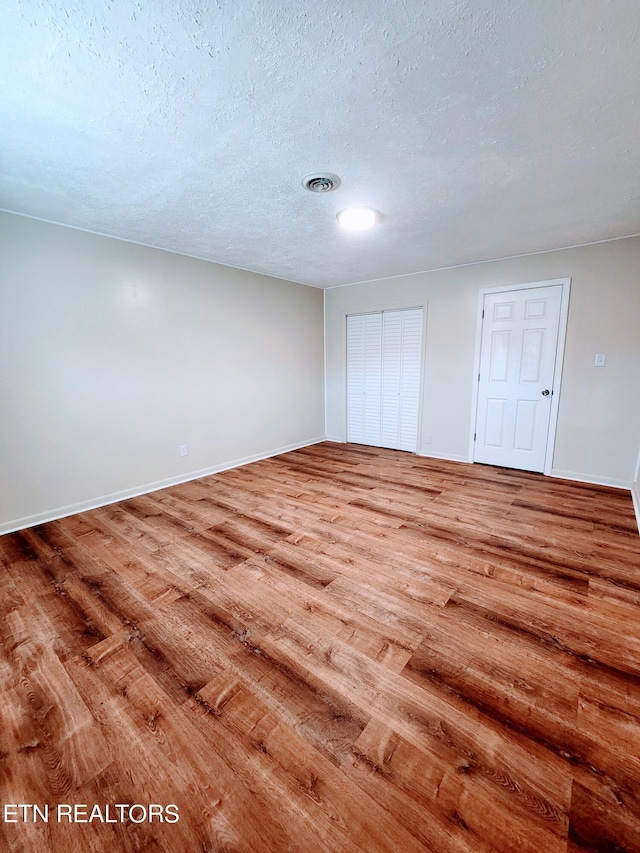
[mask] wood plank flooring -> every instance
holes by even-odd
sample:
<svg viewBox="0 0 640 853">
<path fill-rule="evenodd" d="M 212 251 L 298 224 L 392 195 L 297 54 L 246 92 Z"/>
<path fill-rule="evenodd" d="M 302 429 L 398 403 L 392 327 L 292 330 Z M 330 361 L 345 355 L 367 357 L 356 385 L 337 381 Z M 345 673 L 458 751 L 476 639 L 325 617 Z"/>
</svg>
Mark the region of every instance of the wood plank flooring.
<svg viewBox="0 0 640 853">
<path fill-rule="evenodd" d="M 432 460 L 389 450 L 325 443 L 0 538 L 0 804 L 48 804 L 50 820 L 0 820 L 0 850 L 30 853 L 240 851 L 495 853 L 638 853 L 640 849 L 640 544 L 629 493 L 513 471 Z M 143 819 L 140 808 L 113 822 L 104 821 L 104 806 L 117 804 L 177 805 L 178 822 Z M 58 804 L 101 805 L 103 818 L 85 822 L 57 821 Z"/>
</svg>

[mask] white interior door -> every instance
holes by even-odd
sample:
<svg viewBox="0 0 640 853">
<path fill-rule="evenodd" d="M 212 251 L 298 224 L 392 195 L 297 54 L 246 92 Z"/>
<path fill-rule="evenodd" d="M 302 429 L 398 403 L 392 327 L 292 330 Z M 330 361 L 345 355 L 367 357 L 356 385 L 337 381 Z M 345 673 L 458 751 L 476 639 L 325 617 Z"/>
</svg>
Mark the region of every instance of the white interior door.
<svg viewBox="0 0 640 853">
<path fill-rule="evenodd" d="M 535 288 L 485 294 L 483 311 L 474 454 L 474 461 L 495 465 L 540 472 L 544 470 L 551 409 L 562 298 L 562 284 Z"/>
<path fill-rule="evenodd" d="M 411 451 L 417 451 L 417 443 L 423 314 L 422 308 L 347 316 L 347 441 Z"/>
</svg>

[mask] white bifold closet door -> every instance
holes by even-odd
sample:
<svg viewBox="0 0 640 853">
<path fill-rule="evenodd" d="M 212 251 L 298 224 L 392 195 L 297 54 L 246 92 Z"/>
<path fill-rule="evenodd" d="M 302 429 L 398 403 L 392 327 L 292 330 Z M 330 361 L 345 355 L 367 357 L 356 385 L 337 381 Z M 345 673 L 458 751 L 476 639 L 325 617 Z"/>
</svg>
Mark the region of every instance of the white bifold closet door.
<svg viewBox="0 0 640 853">
<path fill-rule="evenodd" d="M 410 451 L 417 451 L 418 416 L 422 341 L 423 309 L 419 308 L 347 316 L 347 441 Z"/>
</svg>

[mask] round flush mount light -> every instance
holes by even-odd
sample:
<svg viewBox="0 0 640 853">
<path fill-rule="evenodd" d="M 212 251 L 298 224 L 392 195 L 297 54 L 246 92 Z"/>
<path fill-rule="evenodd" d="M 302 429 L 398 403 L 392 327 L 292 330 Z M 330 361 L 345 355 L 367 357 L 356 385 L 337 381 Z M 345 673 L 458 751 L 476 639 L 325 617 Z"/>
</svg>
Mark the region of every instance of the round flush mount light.
<svg viewBox="0 0 640 853">
<path fill-rule="evenodd" d="M 340 178 L 336 175 L 331 173 L 313 173 L 302 178 L 302 185 L 310 191 L 318 193 L 328 192 L 336 189 L 340 186 L 341 182 Z"/>
<path fill-rule="evenodd" d="M 336 218 L 340 226 L 346 230 L 352 232 L 362 232 L 370 229 L 382 219 L 382 214 L 378 211 L 372 208 L 364 207 L 353 207 L 344 209 L 339 211 Z"/>
</svg>

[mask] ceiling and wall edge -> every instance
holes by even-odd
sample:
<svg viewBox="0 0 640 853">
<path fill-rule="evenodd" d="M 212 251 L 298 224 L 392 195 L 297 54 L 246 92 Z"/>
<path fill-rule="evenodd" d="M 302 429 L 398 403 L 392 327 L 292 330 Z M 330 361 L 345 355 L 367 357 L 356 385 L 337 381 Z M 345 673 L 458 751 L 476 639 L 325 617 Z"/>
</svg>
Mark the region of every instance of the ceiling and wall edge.
<svg viewBox="0 0 640 853">
<path fill-rule="evenodd" d="M 350 282 L 344 284 L 328 286 L 322 289 L 326 291 L 357 285 L 363 285 L 380 282 L 398 280 L 420 275 L 447 271 L 501 262 L 514 260 L 582 248 L 640 237 L 640 232 L 581 243 L 536 251 L 474 261 L 440 267 L 430 268 L 413 272 L 373 279 Z"/>
<path fill-rule="evenodd" d="M 146 248 L 219 266 L 263 276 L 275 280 L 288 282 L 318 289 L 324 289 L 318 285 L 279 276 L 275 276 L 258 270 L 233 265 L 201 256 L 189 254 L 149 243 L 142 242 L 58 221 L 19 212 L 4 208 L 0 208 L 0 213 L 19 217 L 96 236 Z"/>
<path fill-rule="evenodd" d="M 547 254 L 640 237 L 640 232 L 611 237 L 570 245 L 499 257 L 473 261 L 441 267 L 428 268 L 381 278 L 350 281 L 342 284 L 325 286 L 285 277 L 272 275 L 257 269 L 236 266 L 201 256 L 189 254 L 149 243 L 145 243 L 106 233 L 58 221 L 35 216 L 0 207 L 0 212 L 72 230 L 172 254 L 232 269 L 250 273 L 281 281 L 285 281 L 325 291 L 382 281 L 392 281 L 418 275 L 494 263 Z"/>
</svg>

